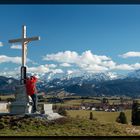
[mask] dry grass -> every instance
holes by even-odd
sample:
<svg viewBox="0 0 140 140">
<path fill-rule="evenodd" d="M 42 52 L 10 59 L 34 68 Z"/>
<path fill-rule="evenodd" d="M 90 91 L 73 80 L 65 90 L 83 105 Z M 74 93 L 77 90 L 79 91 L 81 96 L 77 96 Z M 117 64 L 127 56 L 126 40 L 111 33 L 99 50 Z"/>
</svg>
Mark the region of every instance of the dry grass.
<svg viewBox="0 0 140 140">
<path fill-rule="evenodd" d="M 0 95 L 0 99 L 3 101 L 5 101 L 9 98 L 15 99 L 13 98 L 15 98 L 15 95 Z"/>
</svg>

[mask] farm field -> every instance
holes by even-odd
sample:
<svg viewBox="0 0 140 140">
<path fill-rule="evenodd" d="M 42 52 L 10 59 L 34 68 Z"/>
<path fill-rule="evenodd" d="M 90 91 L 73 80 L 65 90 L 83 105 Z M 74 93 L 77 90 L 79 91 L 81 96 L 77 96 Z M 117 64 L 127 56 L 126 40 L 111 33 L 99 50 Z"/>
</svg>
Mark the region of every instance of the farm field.
<svg viewBox="0 0 140 140">
<path fill-rule="evenodd" d="M 90 99 L 79 99 L 75 100 L 65 101 L 64 104 L 70 104 L 73 105 L 71 104 L 76 105 L 80 105 L 82 103 L 100 103 L 100 100 Z"/>
<path fill-rule="evenodd" d="M 85 99 L 77 98 L 69 100 L 65 100 L 64 103 L 55 103 L 58 105 L 81 105 L 81 103 L 101 103 L 103 98 L 102 97 L 98 98 L 100 97 L 97 98 L 96 96 L 95 98 Z M 118 98 L 114 99 L 116 98 L 106 97 L 104 98 L 108 99 L 108 101 L 110 105 L 115 104 L 120 104 L 121 102 L 122 101 Z M 128 98 L 124 99 L 124 102 L 127 103 L 132 103 L 133 102 L 132 99 L 126 99 Z M 139 101 L 140 101 L 140 99 L 136 99 Z"/>
<path fill-rule="evenodd" d="M 98 121 L 103 122 L 112 122 L 110 123 L 116 122 L 116 118 L 118 117 L 120 112 L 112 112 L 98 111 L 82 110 L 69 110 L 67 111 L 68 115 L 69 116 L 73 118 L 89 119 L 90 112 L 94 113 L 93 114 L 93 117 L 97 119 Z M 124 111 L 127 118 L 128 123 L 131 124 L 131 110 L 128 110 Z"/>
<path fill-rule="evenodd" d="M 0 120 L 0 136 L 123 136 L 140 135 L 140 127 L 138 126 L 132 126 L 131 123 L 131 110 L 126 110 L 124 111 L 126 115 L 128 123 L 129 124 L 120 124 L 116 122 L 116 118 L 117 118 L 120 112 L 109 112 L 101 111 L 81 110 L 66 110 L 67 114 L 66 118 L 54 121 L 43 120 L 31 118 L 23 118 L 19 119 L 8 117 L 1 117 Z M 75 100 L 70 100 L 65 102 L 61 104 L 62 103 L 53 104 L 56 105 L 71 105 L 80 105 L 82 101 L 83 102 L 89 102 L 89 103 L 98 101 L 99 103 L 100 101 L 101 100 L 91 99 L 77 99 Z M 93 120 L 89 120 L 90 112 L 94 113 L 93 114 Z M 119 100 L 114 100 L 117 101 Z M 133 131 L 130 130 L 135 130 Z"/>
</svg>

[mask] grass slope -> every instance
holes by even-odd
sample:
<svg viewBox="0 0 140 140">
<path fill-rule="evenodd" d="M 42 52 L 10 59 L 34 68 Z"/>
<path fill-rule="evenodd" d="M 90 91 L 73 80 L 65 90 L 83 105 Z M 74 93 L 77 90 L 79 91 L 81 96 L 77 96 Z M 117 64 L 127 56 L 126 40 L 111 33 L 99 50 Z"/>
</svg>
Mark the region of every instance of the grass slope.
<svg viewBox="0 0 140 140">
<path fill-rule="evenodd" d="M 140 135 L 140 128 L 138 125 L 137 127 L 135 126 L 123 124 L 119 124 L 114 122 L 113 123 L 107 122 L 101 122 L 97 120 L 81 119 L 82 118 L 77 119 L 68 117 L 66 118 L 62 118 L 54 121 L 42 120 L 38 118 L 22 117 L 17 117 L 13 116 L 13 117 L 8 116 L 4 116 L 0 118 L 0 136 L 123 136 Z"/>
</svg>

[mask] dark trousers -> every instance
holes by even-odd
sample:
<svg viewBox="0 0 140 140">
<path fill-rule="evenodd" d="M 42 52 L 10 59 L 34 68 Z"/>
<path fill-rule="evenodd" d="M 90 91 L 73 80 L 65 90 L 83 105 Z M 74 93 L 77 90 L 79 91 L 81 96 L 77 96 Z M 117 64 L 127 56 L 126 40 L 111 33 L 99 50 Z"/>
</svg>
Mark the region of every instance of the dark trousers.
<svg viewBox="0 0 140 140">
<path fill-rule="evenodd" d="M 33 103 L 32 111 L 33 113 L 37 111 L 37 103 L 38 101 L 37 94 L 35 94 L 31 95 L 31 96 Z"/>
</svg>

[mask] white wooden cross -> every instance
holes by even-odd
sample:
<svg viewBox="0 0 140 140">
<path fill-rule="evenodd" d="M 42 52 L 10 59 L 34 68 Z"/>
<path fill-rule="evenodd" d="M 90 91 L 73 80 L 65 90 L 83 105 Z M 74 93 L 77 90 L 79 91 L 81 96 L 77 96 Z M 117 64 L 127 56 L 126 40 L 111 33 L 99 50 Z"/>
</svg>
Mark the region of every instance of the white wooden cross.
<svg viewBox="0 0 140 140">
<path fill-rule="evenodd" d="M 21 84 L 25 84 L 26 72 L 26 58 L 27 52 L 26 54 L 27 50 L 27 43 L 32 42 L 30 41 L 40 40 L 40 37 L 31 37 L 27 38 L 26 35 L 26 27 L 24 24 L 22 27 L 22 38 L 9 40 L 9 43 L 14 43 L 21 42 L 22 44 L 22 59 L 21 74 Z"/>
</svg>

